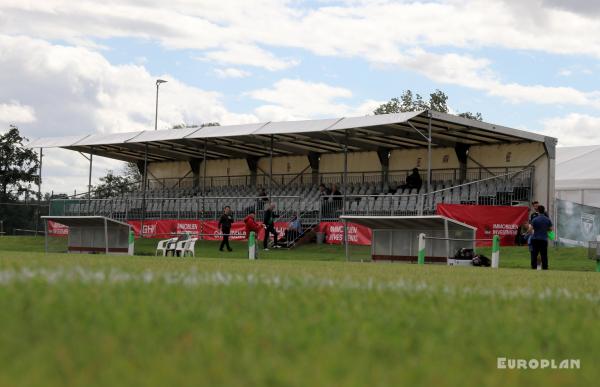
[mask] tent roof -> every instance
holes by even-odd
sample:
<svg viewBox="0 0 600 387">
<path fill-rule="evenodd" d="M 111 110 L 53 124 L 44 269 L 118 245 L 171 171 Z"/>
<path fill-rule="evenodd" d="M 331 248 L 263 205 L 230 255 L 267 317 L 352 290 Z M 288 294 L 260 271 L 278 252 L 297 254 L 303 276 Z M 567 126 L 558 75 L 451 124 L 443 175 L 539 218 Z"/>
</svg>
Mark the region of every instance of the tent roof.
<svg viewBox="0 0 600 387">
<path fill-rule="evenodd" d="M 405 230 L 444 229 L 444 224 L 447 220 L 449 230 L 476 230 L 475 227 L 459 222 L 453 219 L 442 216 L 356 216 L 346 215 L 348 216 L 341 216 L 340 219 L 368 227 L 372 229 L 398 229 Z"/>
<path fill-rule="evenodd" d="M 600 145 L 593 145 L 591 146 L 561 147 L 556 148 L 556 166 L 555 177 L 557 190 L 600 188 L 600 170 L 598 166 L 600 163 Z"/>
<path fill-rule="evenodd" d="M 372 151 L 382 147 L 392 149 L 402 148 L 409 149 L 426 147 L 428 126 L 431 117 L 433 146 L 453 146 L 457 143 L 473 145 L 519 142 L 544 142 L 547 137 L 537 134 L 428 110 L 424 111 L 368 116 L 296 121 L 273 122 L 153 131 L 145 131 L 87 135 L 53 138 L 39 138 L 27 145 L 32 148 L 43 148 L 58 147 L 128 161 L 143 160 L 147 145 L 148 161 L 168 161 L 202 159 L 205 144 L 207 148 L 207 158 L 244 158 L 248 156 L 264 157 L 270 155 L 270 141 L 273 137 L 273 155 L 302 155 L 310 152 L 323 153 L 341 152 L 345 141 L 349 151 Z"/>
</svg>

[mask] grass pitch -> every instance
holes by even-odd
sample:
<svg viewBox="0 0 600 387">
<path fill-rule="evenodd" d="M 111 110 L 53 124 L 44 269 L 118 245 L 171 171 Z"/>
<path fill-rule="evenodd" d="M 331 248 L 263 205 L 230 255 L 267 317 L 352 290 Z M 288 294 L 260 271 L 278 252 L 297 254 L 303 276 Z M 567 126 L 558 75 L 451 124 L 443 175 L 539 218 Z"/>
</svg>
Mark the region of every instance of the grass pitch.
<svg viewBox="0 0 600 387">
<path fill-rule="evenodd" d="M 0 237 L 0 385 L 60 386 L 67 385 L 207 385 L 258 386 L 471 385 L 503 386 L 508 385 L 594 385 L 600 375 L 597 364 L 600 335 L 596 325 L 600 317 L 600 273 L 553 270 L 546 272 L 516 269 L 453 268 L 430 265 L 351 263 L 341 262 L 343 251 L 331 246 L 309 246 L 290 252 L 272 251 L 255 262 L 234 258 L 243 247 L 236 244 L 234 253 L 219 255 L 231 259 L 189 258 L 119 257 L 49 254 L 18 249 L 39 250 L 33 242 L 26 244 Z M 497 357 L 551 359 L 580 358 L 580 370 L 496 370 Z M 560 250 L 564 256 L 551 258 L 551 268 L 561 265 L 584 271 L 594 266 L 577 250 L 570 256 Z M 520 250 L 512 257 L 505 253 L 502 263 L 521 263 Z M 312 260 L 331 257 L 333 261 Z"/>
</svg>

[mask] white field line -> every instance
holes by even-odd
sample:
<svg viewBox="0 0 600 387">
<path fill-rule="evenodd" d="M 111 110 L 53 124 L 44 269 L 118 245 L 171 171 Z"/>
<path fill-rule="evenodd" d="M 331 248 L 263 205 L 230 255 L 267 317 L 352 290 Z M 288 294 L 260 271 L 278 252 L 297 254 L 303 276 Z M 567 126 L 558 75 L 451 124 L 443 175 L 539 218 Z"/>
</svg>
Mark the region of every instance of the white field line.
<svg viewBox="0 0 600 387">
<path fill-rule="evenodd" d="M 281 289 L 303 288 L 372 291 L 376 292 L 387 291 L 431 297 L 440 294 L 455 296 L 480 296 L 504 299 L 575 300 L 583 300 L 600 304 L 600 293 L 575 292 L 565 288 L 555 288 L 547 287 L 542 290 L 536 290 L 529 288 L 481 288 L 477 287 L 438 285 L 421 281 L 413 281 L 402 279 L 383 281 L 369 277 L 359 280 L 347 278 L 343 279 L 334 279 L 308 275 L 285 276 L 257 273 L 239 274 L 217 271 L 199 271 L 195 268 L 185 271 L 165 271 L 158 272 L 147 270 L 137 273 L 126 272 L 115 268 L 100 270 L 74 266 L 75 267 L 51 269 L 24 267 L 17 270 L 11 269 L 0 270 L 0 287 L 18 283 L 39 282 L 51 285 L 58 285 L 62 283 L 101 284 L 114 285 L 131 283 L 144 284 L 156 283 L 172 286 L 185 286 L 189 287 L 206 286 L 230 286 L 234 285 L 253 286 L 264 286 Z"/>
</svg>

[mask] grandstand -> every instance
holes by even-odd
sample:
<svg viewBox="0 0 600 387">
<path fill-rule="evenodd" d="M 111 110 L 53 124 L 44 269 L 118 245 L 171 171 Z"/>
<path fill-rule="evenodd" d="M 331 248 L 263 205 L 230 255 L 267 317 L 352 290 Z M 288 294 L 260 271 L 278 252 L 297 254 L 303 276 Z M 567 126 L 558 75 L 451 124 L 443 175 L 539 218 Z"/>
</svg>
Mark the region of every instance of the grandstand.
<svg viewBox="0 0 600 387">
<path fill-rule="evenodd" d="M 92 155 L 136 162 L 144 178 L 135 191 L 116 197 L 103 198 L 93 194 L 52 201 L 50 215 L 100 215 L 123 221 L 153 219 L 217 219 L 224 205 L 231 206 L 235 217 L 240 220 L 251 207 L 261 211 L 267 199 L 275 202 L 283 222 L 298 213 L 308 228 L 322 221 L 337 221 L 340 215 L 432 215 L 440 202 L 485 205 L 524 205 L 534 198 L 546 203 L 553 211 L 555 139 L 537 134 L 428 110 L 418 112 L 307 121 L 275 122 L 212 127 L 90 135 L 60 138 L 40 138 L 28 144 L 33 148 L 59 147 Z M 423 182 L 421 188 L 403 188 L 408 174 L 415 167 L 419 169 Z M 338 196 L 323 196 L 318 187 L 320 183 L 337 185 L 342 193 Z M 262 188 L 267 194 L 266 198 L 260 195 Z M 90 156 L 90 174 L 93 166 Z"/>
</svg>

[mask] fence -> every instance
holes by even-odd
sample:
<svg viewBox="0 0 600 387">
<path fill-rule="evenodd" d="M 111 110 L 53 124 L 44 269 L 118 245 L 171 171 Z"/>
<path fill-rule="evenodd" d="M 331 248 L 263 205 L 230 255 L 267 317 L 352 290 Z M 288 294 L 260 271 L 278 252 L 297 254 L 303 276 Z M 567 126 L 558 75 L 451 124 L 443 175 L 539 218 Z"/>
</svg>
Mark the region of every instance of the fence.
<svg viewBox="0 0 600 387">
<path fill-rule="evenodd" d="M 49 205 L 45 202 L 12 202 L 10 203 L 0 203 L 0 235 L 21 235 L 26 234 L 35 235 L 44 230 L 43 223 L 39 217 L 48 215 L 49 211 Z"/>
</svg>

